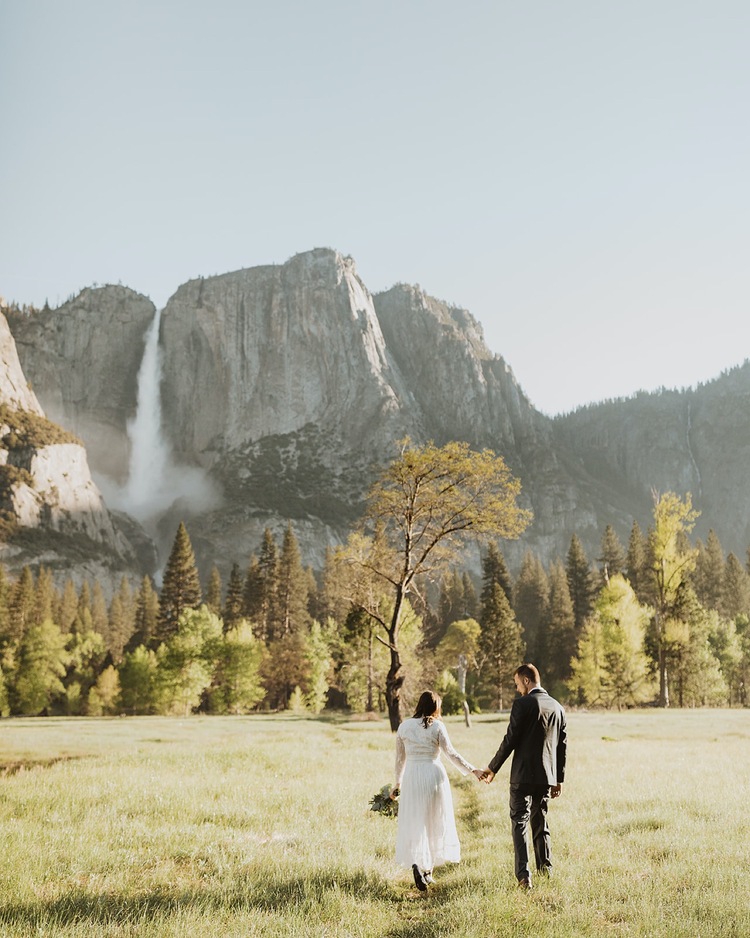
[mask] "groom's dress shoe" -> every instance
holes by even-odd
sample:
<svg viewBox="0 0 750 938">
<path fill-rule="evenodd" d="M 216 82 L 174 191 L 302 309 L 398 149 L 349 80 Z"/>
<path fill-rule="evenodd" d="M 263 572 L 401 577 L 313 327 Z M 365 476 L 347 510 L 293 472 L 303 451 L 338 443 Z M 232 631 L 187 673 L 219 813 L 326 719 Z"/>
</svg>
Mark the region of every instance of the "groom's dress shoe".
<svg viewBox="0 0 750 938">
<path fill-rule="evenodd" d="M 525 877 L 518 880 L 518 886 L 523 890 L 531 890 L 532 886 L 530 878 Z"/>
</svg>

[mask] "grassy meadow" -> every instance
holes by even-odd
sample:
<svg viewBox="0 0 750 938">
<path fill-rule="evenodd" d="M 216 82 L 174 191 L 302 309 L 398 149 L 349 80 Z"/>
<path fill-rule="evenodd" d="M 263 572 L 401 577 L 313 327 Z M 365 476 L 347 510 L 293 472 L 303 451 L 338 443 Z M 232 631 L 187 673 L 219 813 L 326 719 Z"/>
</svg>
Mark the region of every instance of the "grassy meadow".
<svg viewBox="0 0 750 938">
<path fill-rule="evenodd" d="M 449 769 L 463 851 L 462 864 L 440 868 L 427 895 L 416 892 L 409 873 L 394 866 L 395 821 L 368 811 L 369 797 L 392 779 L 394 744 L 386 722 L 289 716 L 87 719 L 15 719 L 0 721 L 0 823 L 2 850 L 0 877 L 0 936 L 243 938 L 247 936 L 336 936 L 340 938 L 438 938 L 641 936 L 645 938 L 739 938 L 750 933 L 750 711 L 670 711 L 646 710 L 626 713 L 569 713 L 569 779 L 549 812 L 556 866 L 554 878 L 523 894 L 515 886 L 507 805 L 508 765 L 488 787 Z M 446 719 L 454 746 L 475 764 L 485 766 L 506 730 L 507 715 L 475 717 L 470 730 L 457 718 Z"/>
</svg>

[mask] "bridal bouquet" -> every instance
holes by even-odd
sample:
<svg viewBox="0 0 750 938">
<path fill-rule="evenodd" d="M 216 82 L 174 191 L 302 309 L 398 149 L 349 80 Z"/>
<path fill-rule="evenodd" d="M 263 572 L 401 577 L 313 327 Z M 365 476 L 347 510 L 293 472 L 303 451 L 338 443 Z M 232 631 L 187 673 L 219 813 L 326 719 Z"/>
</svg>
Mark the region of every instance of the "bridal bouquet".
<svg viewBox="0 0 750 938">
<path fill-rule="evenodd" d="M 370 810 L 389 817 L 396 817 L 398 814 L 398 801 L 391 798 L 391 786 L 387 784 L 380 789 L 380 791 L 373 795 L 369 802 L 370 806 Z"/>
</svg>

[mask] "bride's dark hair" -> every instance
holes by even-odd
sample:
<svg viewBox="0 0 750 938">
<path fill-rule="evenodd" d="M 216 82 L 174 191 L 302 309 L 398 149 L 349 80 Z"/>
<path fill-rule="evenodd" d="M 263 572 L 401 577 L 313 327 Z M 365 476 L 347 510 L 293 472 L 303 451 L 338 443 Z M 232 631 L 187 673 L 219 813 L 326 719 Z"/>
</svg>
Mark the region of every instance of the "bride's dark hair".
<svg viewBox="0 0 750 938">
<path fill-rule="evenodd" d="M 436 718 L 440 716 L 442 700 L 439 694 L 432 691 L 424 691 L 420 697 L 414 713 L 414 718 L 422 718 L 423 727 L 427 728 Z"/>
</svg>

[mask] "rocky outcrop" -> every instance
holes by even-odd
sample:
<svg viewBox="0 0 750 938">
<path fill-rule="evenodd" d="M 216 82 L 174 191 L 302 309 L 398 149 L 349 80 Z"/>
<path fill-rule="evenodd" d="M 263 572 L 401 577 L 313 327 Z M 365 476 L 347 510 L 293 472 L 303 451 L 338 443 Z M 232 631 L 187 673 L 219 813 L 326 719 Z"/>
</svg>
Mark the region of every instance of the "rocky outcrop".
<svg viewBox="0 0 750 938">
<path fill-rule="evenodd" d="M 136 572 L 139 567 L 132 547 L 113 521 L 90 474 L 85 449 L 77 439 L 46 418 L 38 401 L 26 382 L 6 319 L 0 315 L 0 357 L 4 366 L 0 381 L 0 560 L 14 570 L 27 563 L 62 569 L 83 565 L 92 574 L 105 581 L 113 570 Z"/>
<path fill-rule="evenodd" d="M 106 286 L 86 290 L 57 309 L 38 310 L 29 315 L 15 314 L 10 323 L 24 373 L 28 375 L 49 419 L 68 429 L 84 442 L 92 468 L 122 483 L 127 475 L 129 448 L 127 422 L 135 413 L 138 369 L 143 355 L 145 333 L 155 314 L 155 307 L 149 299 L 123 286 Z"/>
</svg>

